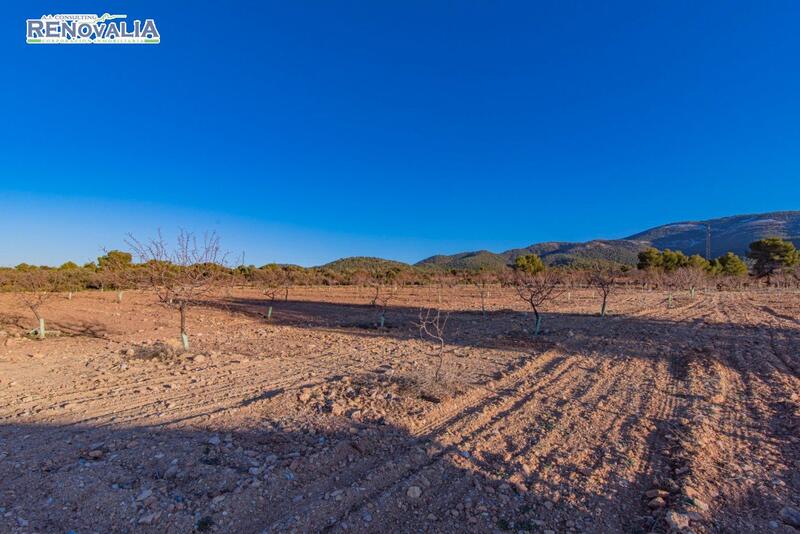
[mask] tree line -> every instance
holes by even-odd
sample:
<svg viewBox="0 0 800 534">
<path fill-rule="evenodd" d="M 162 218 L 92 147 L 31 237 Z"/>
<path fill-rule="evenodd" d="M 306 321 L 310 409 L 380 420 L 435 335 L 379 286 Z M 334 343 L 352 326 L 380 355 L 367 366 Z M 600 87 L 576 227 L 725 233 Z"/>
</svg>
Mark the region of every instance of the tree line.
<svg viewBox="0 0 800 534">
<path fill-rule="evenodd" d="M 575 278 L 576 274 L 608 270 L 615 271 L 618 276 L 637 279 L 628 265 L 602 260 L 585 260 L 573 266 L 547 267 L 539 255 L 527 254 L 516 258 L 514 263 L 504 268 L 458 269 L 445 269 L 429 266 L 420 267 L 376 261 L 374 265 L 362 261 L 357 267 L 340 269 L 274 264 L 229 266 L 218 257 L 205 263 L 212 264 L 220 278 L 225 278 L 236 284 L 262 286 L 271 296 L 287 298 L 288 287 L 307 285 L 352 285 L 376 287 L 382 285 L 441 285 L 446 279 L 448 284 L 499 283 L 508 282 L 519 269 L 533 271 L 552 270 L 561 273 L 564 278 Z M 160 250 L 152 249 L 152 242 L 148 243 L 149 250 L 141 243 L 128 240 L 128 244 L 141 261 L 135 262 L 133 253 L 117 250 L 107 251 L 95 261 L 80 265 L 69 261 L 57 267 L 39 266 L 22 263 L 12 268 L 0 268 L 0 290 L 25 291 L 28 278 L 49 278 L 54 289 L 59 291 L 102 290 L 124 290 L 138 287 L 146 283 L 154 263 L 174 269 L 188 269 L 191 258 L 168 258 L 164 241 L 159 238 Z M 795 275 L 800 264 L 800 253 L 792 242 L 777 238 L 767 238 L 752 242 L 746 257 L 742 258 L 731 252 L 709 261 L 698 254 L 688 256 L 681 251 L 646 249 L 639 253 L 637 268 L 641 271 L 671 273 L 684 269 L 695 269 L 711 276 L 742 276 L 751 275 L 755 278 L 766 278 L 778 275 Z"/>
<path fill-rule="evenodd" d="M 377 327 L 384 328 L 388 309 L 404 287 L 423 284 L 436 290 L 438 304 L 421 310 L 418 325 L 421 336 L 433 340 L 441 369 L 448 314 L 441 311 L 444 288 L 467 284 L 478 291 L 482 316 L 486 319 L 486 299 L 492 287 L 511 287 L 533 314 L 533 336 L 539 335 L 542 324 L 542 306 L 575 288 L 592 288 L 600 299 L 599 317 L 605 317 L 610 294 L 624 286 L 640 286 L 642 290 L 667 289 L 667 306 L 672 307 L 674 291 L 686 290 L 694 300 L 696 291 L 713 283 L 719 290 L 763 279 L 768 285 L 777 280 L 783 285 L 800 284 L 800 254 L 791 242 L 774 237 L 753 242 L 745 260 L 730 252 L 710 261 L 698 255 L 688 256 L 679 251 L 647 249 L 638 254 L 638 269 L 602 260 L 584 263 L 578 268 L 550 267 L 536 254 L 517 256 L 512 264 L 503 269 L 453 270 L 418 268 L 390 262 L 353 262 L 353 268 L 339 270 L 270 264 L 260 267 L 240 265 L 231 267 L 221 249 L 219 237 L 213 233 L 199 237 L 182 230 L 172 246 L 160 236 L 143 242 L 130 235 L 126 242 L 132 252 L 109 250 L 94 262 L 79 266 L 69 261 L 57 268 L 21 264 L 12 269 L 0 269 L 0 288 L 15 292 L 22 303 L 30 309 L 38 324 L 29 334 L 42 339 L 46 334 L 45 320 L 40 312 L 42 305 L 54 296 L 64 294 L 71 300 L 73 292 L 88 289 L 112 290 L 116 292 L 116 301 L 121 304 L 126 289 L 149 289 L 162 304 L 179 312 L 180 338 L 184 350 L 190 349 L 186 315 L 190 308 L 214 297 L 212 293 L 224 287 L 241 286 L 260 289 L 271 301 L 288 300 L 290 288 L 300 285 L 351 285 L 369 289 L 368 297 L 378 312 Z"/>
</svg>

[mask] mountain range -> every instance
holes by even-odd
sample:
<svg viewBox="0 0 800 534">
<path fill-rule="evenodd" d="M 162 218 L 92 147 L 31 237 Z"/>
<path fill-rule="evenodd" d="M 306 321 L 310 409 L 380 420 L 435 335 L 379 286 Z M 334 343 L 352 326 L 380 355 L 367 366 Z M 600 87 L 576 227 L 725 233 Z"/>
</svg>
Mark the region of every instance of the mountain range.
<svg viewBox="0 0 800 534">
<path fill-rule="evenodd" d="M 779 237 L 790 240 L 800 247 L 800 211 L 782 211 L 758 214 L 737 215 L 709 220 L 676 222 L 655 227 L 621 239 L 604 240 L 600 239 L 583 242 L 545 242 L 497 253 L 484 250 L 446 255 L 435 255 L 414 264 L 419 267 L 455 269 L 499 268 L 512 262 L 518 255 L 537 253 L 548 265 L 570 265 L 588 261 L 603 260 L 632 265 L 636 265 L 638 252 L 648 247 L 683 251 L 686 255 L 697 254 L 705 256 L 707 236 L 710 229 L 711 257 L 717 257 L 731 251 L 741 256 L 745 255 L 751 242 L 766 237 Z M 335 269 L 356 266 L 364 266 L 374 262 L 389 262 L 372 258 L 345 258 L 325 266 Z M 397 262 L 390 262 L 394 265 L 404 265 Z"/>
<path fill-rule="evenodd" d="M 586 242 L 545 242 L 497 253 L 486 251 L 466 252 L 457 254 L 432 256 L 417 263 L 420 267 L 426 265 L 463 269 L 486 267 L 496 267 L 508 264 L 518 255 L 534 253 L 540 256 L 548 265 L 566 265 L 589 260 L 607 260 L 632 265 L 637 263 L 637 253 L 648 247 L 683 251 L 686 255 L 696 254 L 705 255 L 708 233 L 710 229 L 711 257 L 716 257 L 731 251 L 741 256 L 745 255 L 751 242 L 766 237 L 779 237 L 791 240 L 800 247 L 800 211 L 783 211 L 759 214 L 738 215 L 700 221 L 685 221 L 657 226 L 622 239 L 606 240 L 594 240 Z"/>
</svg>

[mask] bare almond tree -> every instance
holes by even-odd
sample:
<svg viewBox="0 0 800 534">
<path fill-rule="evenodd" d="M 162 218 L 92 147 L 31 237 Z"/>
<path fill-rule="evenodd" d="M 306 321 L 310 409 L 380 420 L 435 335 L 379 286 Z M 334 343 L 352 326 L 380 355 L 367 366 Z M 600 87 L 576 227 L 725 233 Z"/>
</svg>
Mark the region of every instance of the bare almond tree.
<svg viewBox="0 0 800 534">
<path fill-rule="evenodd" d="M 381 285 L 382 289 L 377 293 L 373 302 L 378 305 L 380 310 L 379 319 L 379 325 L 382 329 L 385 325 L 386 317 L 386 313 L 390 302 L 399 296 L 401 285 L 387 283 L 386 285 Z"/>
<path fill-rule="evenodd" d="M 378 306 L 378 301 L 385 283 L 382 273 L 371 273 L 368 279 L 368 283 L 374 292 L 372 298 L 370 305 L 374 307 Z"/>
<path fill-rule="evenodd" d="M 186 325 L 187 310 L 215 290 L 226 277 L 225 266 L 225 255 L 221 253 L 219 238 L 216 233 L 205 234 L 202 240 L 198 240 L 194 234 L 181 230 L 178 234 L 174 247 L 170 247 L 159 232 L 157 237 L 143 243 L 129 234 L 126 242 L 141 260 L 146 276 L 146 285 L 155 293 L 162 304 L 178 310 L 180 317 L 180 337 L 184 351 L 189 349 L 189 338 Z"/>
<path fill-rule="evenodd" d="M 255 270 L 253 274 L 253 281 L 271 301 L 275 301 L 283 278 L 283 271 L 280 267 L 269 265 Z"/>
<path fill-rule="evenodd" d="M 496 277 L 491 273 L 482 269 L 470 277 L 471 282 L 478 290 L 479 294 L 481 311 L 484 318 L 486 317 L 486 300 L 489 293 L 489 289 L 494 282 Z"/>
<path fill-rule="evenodd" d="M 284 302 L 288 302 L 289 291 L 292 286 L 294 282 L 294 277 L 292 272 L 290 269 L 283 267 L 280 272 L 281 276 L 281 285 L 283 289 L 284 295 Z"/>
<path fill-rule="evenodd" d="M 601 295 L 602 299 L 600 314 L 601 318 L 606 316 L 607 300 L 610 293 L 615 289 L 618 277 L 618 273 L 611 267 L 600 265 L 596 265 L 588 272 L 587 279 L 590 286 L 594 288 Z"/>
<path fill-rule="evenodd" d="M 669 275 L 671 284 L 677 288 L 689 290 L 691 298 L 694 299 L 695 295 L 697 289 L 705 284 L 708 280 L 708 276 L 706 272 L 699 267 L 681 267 Z"/>
<path fill-rule="evenodd" d="M 380 308 L 379 320 L 381 329 L 385 325 L 386 313 L 389 303 L 399 296 L 402 280 L 399 269 L 378 269 L 371 270 L 369 282 L 374 292 L 371 303 L 371 306 Z"/>
<path fill-rule="evenodd" d="M 21 303 L 31 311 L 39 326 L 33 331 L 39 339 L 44 339 L 46 334 L 45 320 L 41 313 L 42 306 L 56 295 L 60 289 L 61 275 L 59 271 L 47 269 L 35 269 L 17 273 L 14 280 L 14 288 Z"/>
<path fill-rule="evenodd" d="M 543 304 L 549 300 L 557 297 L 564 291 L 559 287 L 560 277 L 556 272 L 548 269 L 533 273 L 521 269 L 515 271 L 514 286 L 519 297 L 529 305 L 534 313 L 535 319 L 535 326 L 534 335 L 538 335 L 540 330 L 542 318 L 540 313 L 540 309 Z"/>
<path fill-rule="evenodd" d="M 439 306 L 441 306 L 443 302 L 443 294 L 456 283 L 456 278 L 453 272 L 447 271 L 443 271 L 434 273 L 431 280 L 436 288 L 437 292 L 437 301 Z"/>
<path fill-rule="evenodd" d="M 433 351 L 427 354 L 438 359 L 438 361 L 434 375 L 434 382 L 438 382 L 444 362 L 444 358 L 446 353 L 445 333 L 449 317 L 448 313 L 442 314 L 441 310 L 437 308 L 420 309 L 418 319 L 418 323 L 414 323 L 419 329 L 420 339 L 428 339 L 433 345 Z"/>
</svg>

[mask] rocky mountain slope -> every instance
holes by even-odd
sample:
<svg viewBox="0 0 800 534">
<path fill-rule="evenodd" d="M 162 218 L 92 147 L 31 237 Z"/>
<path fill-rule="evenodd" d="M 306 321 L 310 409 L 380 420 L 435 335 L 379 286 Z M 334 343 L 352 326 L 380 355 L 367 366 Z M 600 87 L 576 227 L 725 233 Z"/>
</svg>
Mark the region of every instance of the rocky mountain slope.
<svg viewBox="0 0 800 534">
<path fill-rule="evenodd" d="M 637 253 L 644 248 L 652 246 L 661 249 L 680 250 L 687 254 L 705 254 L 707 229 L 711 229 L 711 255 L 715 257 L 731 251 L 743 256 L 752 241 L 765 237 L 774 236 L 790 239 L 800 245 L 800 211 L 784 211 L 759 214 L 739 215 L 702 221 L 688 221 L 668 224 L 652 228 L 622 239 L 610 240 L 594 240 L 586 242 L 547 242 L 494 254 L 486 250 L 448 255 L 436 255 L 421 261 L 416 265 L 458 269 L 486 267 L 490 268 L 504 265 L 512 261 L 517 255 L 532 253 L 538 254 L 550 265 L 562 265 L 594 260 L 606 260 L 635 265 Z"/>
</svg>

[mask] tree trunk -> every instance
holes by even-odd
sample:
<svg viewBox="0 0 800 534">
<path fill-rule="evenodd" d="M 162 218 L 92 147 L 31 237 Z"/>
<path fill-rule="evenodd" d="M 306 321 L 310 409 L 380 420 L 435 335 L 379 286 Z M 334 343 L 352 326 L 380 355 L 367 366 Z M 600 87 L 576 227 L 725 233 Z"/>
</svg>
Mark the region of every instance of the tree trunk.
<svg viewBox="0 0 800 534">
<path fill-rule="evenodd" d="M 180 316 L 180 329 L 182 345 L 184 350 L 189 350 L 189 342 L 188 335 L 186 331 L 186 308 L 185 304 L 181 304 L 179 308 Z"/>
<path fill-rule="evenodd" d="M 535 317 L 535 325 L 534 336 L 538 336 L 540 331 L 541 323 L 541 316 L 536 307 L 534 305 L 533 309 Z"/>
<path fill-rule="evenodd" d="M 375 293 L 372 299 L 371 306 L 375 307 L 377 305 L 377 301 L 380 293 L 380 286 L 375 286 Z"/>
<path fill-rule="evenodd" d="M 443 364 L 443 360 L 444 356 L 443 351 L 441 349 L 438 355 L 438 363 L 434 376 L 434 381 L 438 383 Z"/>
<path fill-rule="evenodd" d="M 606 313 L 607 299 L 608 294 L 604 294 L 603 297 L 602 305 L 601 310 L 601 317 L 605 317 Z"/>
</svg>

